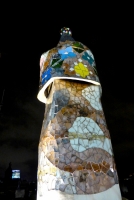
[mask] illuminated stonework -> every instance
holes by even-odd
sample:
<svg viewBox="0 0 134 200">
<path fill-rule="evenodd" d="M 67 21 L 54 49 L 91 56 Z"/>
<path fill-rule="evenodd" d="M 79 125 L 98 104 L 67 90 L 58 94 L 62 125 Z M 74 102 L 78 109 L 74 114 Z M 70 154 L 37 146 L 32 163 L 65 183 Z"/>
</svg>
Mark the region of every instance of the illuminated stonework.
<svg viewBox="0 0 134 200">
<path fill-rule="evenodd" d="M 56 198 L 54 199 L 58 200 L 107 200 L 107 196 L 109 200 L 121 200 L 118 178 L 115 166 L 113 155 L 111 142 L 100 100 L 101 94 L 101 87 L 98 78 L 96 74 L 94 58 L 91 52 L 82 43 L 66 41 L 58 44 L 57 49 L 50 50 L 46 55 L 41 57 L 41 85 L 38 97 L 39 100 L 46 103 L 44 118 L 42 128 L 39 145 L 38 164 L 38 180 L 37 199 L 40 200 Z M 84 63 L 80 65 L 77 63 Z"/>
</svg>

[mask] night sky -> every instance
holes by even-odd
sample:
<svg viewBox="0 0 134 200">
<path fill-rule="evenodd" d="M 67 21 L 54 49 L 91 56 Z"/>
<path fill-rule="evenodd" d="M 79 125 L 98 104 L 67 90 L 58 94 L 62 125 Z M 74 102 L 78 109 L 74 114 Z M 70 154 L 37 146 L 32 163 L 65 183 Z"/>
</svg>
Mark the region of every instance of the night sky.
<svg viewBox="0 0 134 200">
<path fill-rule="evenodd" d="M 57 45 L 60 37 L 60 29 L 65 26 L 71 29 L 75 40 L 81 42 L 90 48 L 94 55 L 100 80 L 102 87 L 102 103 L 109 131 L 110 131 L 114 154 L 119 178 L 124 177 L 133 172 L 134 166 L 133 162 L 134 152 L 134 106 L 133 89 L 134 85 L 133 66 L 133 55 L 134 53 L 132 32 L 133 24 L 133 18 L 131 10 L 131 6 L 121 5 L 118 8 L 117 5 L 105 5 L 106 9 L 101 5 L 95 5 L 90 7 L 78 5 L 73 7 L 66 3 L 60 11 L 59 5 L 54 11 L 55 5 L 29 5 L 11 5 L 0 7 L 1 11 L 0 36 L 0 50 L 1 54 L 0 63 L 0 101 L 4 90 L 4 97 L 0 117 L 0 177 L 3 177 L 9 162 L 12 162 L 12 169 L 21 169 L 21 175 L 22 179 L 35 180 L 37 176 L 38 152 L 38 145 L 45 107 L 45 105 L 37 100 L 37 96 L 39 84 L 39 62 L 41 54 Z M 96 7 L 101 10 L 97 12 Z M 14 6 L 18 6 L 16 10 Z"/>
</svg>

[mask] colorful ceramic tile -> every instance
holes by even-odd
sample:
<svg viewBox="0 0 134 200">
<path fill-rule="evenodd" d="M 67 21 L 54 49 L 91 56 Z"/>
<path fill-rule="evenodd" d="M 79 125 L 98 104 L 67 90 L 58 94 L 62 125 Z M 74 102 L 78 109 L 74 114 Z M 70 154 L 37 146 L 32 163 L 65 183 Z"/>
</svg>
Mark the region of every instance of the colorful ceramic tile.
<svg viewBox="0 0 134 200">
<path fill-rule="evenodd" d="M 82 53 L 84 50 L 84 49 L 83 45 L 79 42 L 74 42 L 73 45 L 74 50 L 78 52 L 78 53 Z"/>
<path fill-rule="evenodd" d="M 48 81 L 51 77 L 51 74 L 52 68 L 48 68 L 46 72 L 45 70 L 43 74 L 42 72 L 42 84 L 43 84 Z"/>
<path fill-rule="evenodd" d="M 52 49 L 41 57 L 40 65 L 41 67 L 41 84 L 38 96 L 39 100 L 46 103 L 44 117 L 39 144 L 38 161 L 38 169 L 37 200 L 52 199 L 54 198 L 58 200 L 85 200 L 89 199 L 94 200 L 107 200 L 107 196 L 111 200 L 121 200 L 117 173 L 115 165 L 111 142 L 109 131 L 108 131 L 104 114 L 101 104 L 101 88 L 98 77 L 95 70 L 95 63 L 94 58 L 90 50 L 84 45 L 73 40 L 68 40 L 71 36 L 70 29 L 62 29 L 62 41 L 60 41 L 56 48 Z M 66 40 L 64 42 L 64 34 L 70 34 L 65 36 Z"/>
<path fill-rule="evenodd" d="M 74 68 L 75 72 L 79 75 L 84 78 L 89 75 L 89 72 L 86 66 L 83 65 L 83 63 L 78 63 L 78 65 L 75 65 Z"/>
<path fill-rule="evenodd" d="M 85 51 L 82 57 L 83 59 L 88 61 L 91 66 L 93 65 L 94 61 L 95 60 L 91 57 L 93 56 L 91 56 L 86 52 Z"/>
<path fill-rule="evenodd" d="M 90 102 L 91 106 L 97 110 L 102 110 L 102 108 L 100 100 L 101 95 L 101 91 L 99 86 L 95 86 L 93 85 L 87 88 L 82 91 L 82 95 Z"/>
<path fill-rule="evenodd" d="M 62 49 L 58 51 L 61 56 L 61 59 L 64 60 L 65 60 L 65 59 L 70 57 L 71 58 L 76 57 L 76 55 L 73 51 L 72 47 L 71 46 L 64 49 Z"/>
</svg>

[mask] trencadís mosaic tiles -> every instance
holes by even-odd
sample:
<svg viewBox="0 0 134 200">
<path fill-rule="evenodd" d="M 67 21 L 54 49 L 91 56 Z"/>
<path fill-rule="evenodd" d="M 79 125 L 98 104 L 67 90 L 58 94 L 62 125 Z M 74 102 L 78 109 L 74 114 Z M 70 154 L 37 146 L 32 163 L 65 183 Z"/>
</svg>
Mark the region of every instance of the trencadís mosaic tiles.
<svg viewBox="0 0 134 200">
<path fill-rule="evenodd" d="M 111 142 L 110 135 L 107 127 L 103 110 L 101 103 L 101 88 L 96 69 L 94 58 L 90 50 L 83 44 L 73 40 L 69 41 L 62 38 L 57 47 L 49 51 L 41 56 L 40 67 L 41 67 L 40 80 L 40 87 L 38 95 L 39 100 L 46 103 L 44 118 L 41 133 L 39 144 L 38 165 L 38 179 L 37 200 L 46 199 L 48 200 L 54 198 L 57 200 L 102 200 L 121 200 L 120 190 L 119 188 L 118 179 Z M 67 30 L 66 36 L 70 30 Z"/>
</svg>

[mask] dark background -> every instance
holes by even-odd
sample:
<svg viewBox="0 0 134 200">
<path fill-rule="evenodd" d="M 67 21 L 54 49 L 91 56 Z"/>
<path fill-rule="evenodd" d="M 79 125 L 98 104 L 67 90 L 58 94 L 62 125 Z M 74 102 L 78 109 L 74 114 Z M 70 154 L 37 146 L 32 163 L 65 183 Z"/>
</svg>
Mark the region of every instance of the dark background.
<svg viewBox="0 0 134 200">
<path fill-rule="evenodd" d="M 94 55 L 100 80 L 102 87 L 102 103 L 107 123 L 111 136 L 119 178 L 125 177 L 132 173 L 134 166 L 133 162 L 134 154 L 134 113 L 133 82 L 134 78 L 133 71 L 133 56 L 134 52 L 133 41 L 133 14 L 131 5 L 122 3 L 118 5 L 109 3 L 105 4 L 100 3 L 94 5 L 89 2 L 80 2 L 72 5 L 71 2 L 66 2 L 62 1 L 61 3 L 55 2 L 44 2 L 44 4 L 39 3 L 23 4 L 9 3 L 11 4 L 0 5 L 0 50 L 1 54 L 0 63 L 0 101 L 4 92 L 3 105 L 0 114 L 0 177 L 3 177 L 9 162 L 12 162 L 12 169 L 21 169 L 21 175 L 22 179 L 35 180 L 37 176 L 38 152 L 38 145 L 43 118 L 45 105 L 37 100 L 37 96 L 39 83 L 39 62 L 41 54 L 57 45 L 60 37 L 60 29 L 65 26 L 71 29 L 75 40 L 81 42 L 90 48 Z"/>
</svg>

